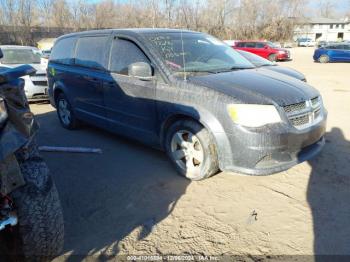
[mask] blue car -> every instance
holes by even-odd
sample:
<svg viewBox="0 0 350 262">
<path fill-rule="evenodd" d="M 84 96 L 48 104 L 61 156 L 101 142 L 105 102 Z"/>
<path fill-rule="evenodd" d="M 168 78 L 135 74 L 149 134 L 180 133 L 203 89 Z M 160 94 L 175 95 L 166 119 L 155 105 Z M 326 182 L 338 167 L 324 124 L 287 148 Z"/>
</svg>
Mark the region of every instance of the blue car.
<svg viewBox="0 0 350 262">
<path fill-rule="evenodd" d="M 335 62 L 350 62 L 350 43 L 345 42 L 343 43 L 333 44 L 316 49 L 313 57 L 314 61 L 322 63 Z"/>
</svg>

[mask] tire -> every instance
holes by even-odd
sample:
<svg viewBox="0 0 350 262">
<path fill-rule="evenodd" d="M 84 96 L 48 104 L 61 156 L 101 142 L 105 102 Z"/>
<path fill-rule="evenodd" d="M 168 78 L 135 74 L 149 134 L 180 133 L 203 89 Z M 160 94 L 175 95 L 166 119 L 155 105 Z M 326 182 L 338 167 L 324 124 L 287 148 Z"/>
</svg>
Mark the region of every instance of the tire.
<svg viewBox="0 0 350 262">
<path fill-rule="evenodd" d="M 33 145 L 36 150 L 30 149 L 31 155 L 26 161 L 22 157 L 18 157 L 18 161 L 26 184 L 10 194 L 16 208 L 18 219 L 18 223 L 13 231 L 14 247 L 13 251 L 15 256 L 21 258 L 21 261 L 50 261 L 62 251 L 64 239 L 64 226 L 61 205 L 56 187 L 49 173 L 48 167 L 39 155 L 36 145 Z"/>
<path fill-rule="evenodd" d="M 193 181 L 201 180 L 210 177 L 219 171 L 218 164 L 218 160 L 216 146 L 212 136 L 205 127 L 194 121 L 190 120 L 179 120 L 170 126 L 170 127 L 167 131 L 165 138 L 165 149 L 170 159 L 175 166 L 179 174 Z"/>
<path fill-rule="evenodd" d="M 268 60 L 272 62 L 275 62 L 277 58 L 276 54 L 271 54 L 268 56 Z"/>
<path fill-rule="evenodd" d="M 327 55 L 321 55 L 319 58 L 319 62 L 322 63 L 328 63 L 329 61 L 329 56 Z"/>
<path fill-rule="evenodd" d="M 75 117 L 73 109 L 71 105 L 68 100 L 64 94 L 65 93 L 60 93 L 57 98 L 56 101 L 57 114 L 60 122 L 63 127 L 67 129 L 72 130 L 77 129 L 79 126 L 79 120 Z"/>
</svg>

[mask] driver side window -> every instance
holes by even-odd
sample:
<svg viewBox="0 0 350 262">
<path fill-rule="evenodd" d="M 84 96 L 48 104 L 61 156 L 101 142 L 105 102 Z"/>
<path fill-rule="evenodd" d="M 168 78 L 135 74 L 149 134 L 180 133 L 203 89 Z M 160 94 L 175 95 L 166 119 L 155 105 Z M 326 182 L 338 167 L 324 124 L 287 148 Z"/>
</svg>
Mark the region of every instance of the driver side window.
<svg viewBox="0 0 350 262">
<path fill-rule="evenodd" d="M 123 39 L 113 39 L 111 54 L 110 59 L 110 71 L 117 73 L 117 74 L 128 75 L 128 66 L 133 63 L 138 62 L 145 62 L 150 64 L 149 60 L 138 46 L 131 41 Z"/>
</svg>

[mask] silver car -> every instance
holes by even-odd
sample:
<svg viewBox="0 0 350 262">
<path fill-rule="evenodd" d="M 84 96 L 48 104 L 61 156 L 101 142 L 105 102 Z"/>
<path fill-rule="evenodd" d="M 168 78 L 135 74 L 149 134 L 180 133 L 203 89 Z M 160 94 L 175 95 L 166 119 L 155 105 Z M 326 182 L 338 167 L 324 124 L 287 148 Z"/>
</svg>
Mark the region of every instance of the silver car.
<svg viewBox="0 0 350 262">
<path fill-rule="evenodd" d="M 0 61 L 0 67 L 7 67 L 9 68 L 16 67 L 23 64 L 28 64 L 35 68 L 37 71 L 35 75 L 22 77 L 25 81 L 25 93 L 29 101 L 30 100 L 39 100 L 48 99 L 47 90 L 47 79 L 46 72 L 47 64 L 42 62 L 41 54 L 40 50 L 34 47 L 26 46 L 2 45 L 0 48 L 2 51 L 4 56 Z"/>
</svg>

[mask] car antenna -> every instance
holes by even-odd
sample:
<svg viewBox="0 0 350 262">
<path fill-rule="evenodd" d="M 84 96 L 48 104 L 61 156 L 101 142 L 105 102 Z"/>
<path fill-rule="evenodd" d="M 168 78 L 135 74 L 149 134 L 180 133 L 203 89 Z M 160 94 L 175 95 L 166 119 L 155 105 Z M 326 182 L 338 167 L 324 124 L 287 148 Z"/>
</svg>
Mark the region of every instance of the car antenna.
<svg viewBox="0 0 350 262">
<path fill-rule="evenodd" d="M 185 62 L 184 45 L 183 38 L 183 33 L 182 35 L 183 30 L 181 29 L 180 33 L 181 37 L 182 51 L 183 67 L 184 77 L 184 81 L 187 81 L 186 69 Z"/>
</svg>

